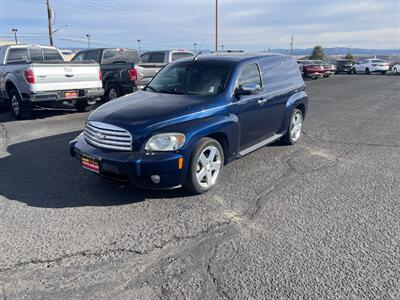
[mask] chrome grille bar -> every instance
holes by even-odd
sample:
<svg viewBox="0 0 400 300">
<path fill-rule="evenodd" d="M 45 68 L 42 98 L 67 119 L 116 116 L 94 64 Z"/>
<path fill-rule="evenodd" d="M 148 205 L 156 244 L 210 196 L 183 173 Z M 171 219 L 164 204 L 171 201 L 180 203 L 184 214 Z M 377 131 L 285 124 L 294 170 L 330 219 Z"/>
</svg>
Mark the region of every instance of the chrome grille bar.
<svg viewBox="0 0 400 300">
<path fill-rule="evenodd" d="M 122 128 L 112 125 L 100 122 L 91 121 L 86 123 L 84 134 L 85 140 L 90 144 L 96 147 L 101 148 L 112 150 L 125 151 L 132 151 L 132 137 L 130 133 L 126 130 Z"/>
</svg>

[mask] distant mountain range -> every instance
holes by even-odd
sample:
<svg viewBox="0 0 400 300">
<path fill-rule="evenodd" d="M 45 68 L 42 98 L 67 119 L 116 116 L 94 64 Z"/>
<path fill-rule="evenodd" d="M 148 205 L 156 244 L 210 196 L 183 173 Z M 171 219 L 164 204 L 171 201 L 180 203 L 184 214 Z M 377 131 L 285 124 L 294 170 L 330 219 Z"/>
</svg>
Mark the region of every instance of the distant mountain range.
<svg viewBox="0 0 400 300">
<path fill-rule="evenodd" d="M 377 55 L 381 56 L 390 55 L 400 55 L 400 49 L 368 49 L 358 48 L 338 47 L 331 48 L 324 48 L 325 54 L 330 56 L 337 55 L 346 55 L 350 51 L 354 55 Z M 297 49 L 293 49 L 293 55 L 298 56 L 305 56 L 310 55 L 313 49 L 311 48 L 300 49 L 296 48 Z M 287 49 L 281 49 L 269 49 L 270 52 L 287 53 L 290 51 Z"/>
<path fill-rule="evenodd" d="M 329 56 L 344 56 L 350 51 L 352 55 L 359 56 L 370 56 L 374 55 L 381 56 L 396 56 L 400 55 L 400 49 L 368 49 L 358 48 L 338 47 L 333 47 L 331 48 L 324 48 L 325 54 Z M 313 49 L 309 48 L 299 49 L 301 48 L 294 48 L 293 51 L 293 55 L 298 56 L 306 56 L 310 55 Z M 270 49 L 265 49 L 271 52 L 288 54 L 290 50 L 281 48 L 272 48 Z M 63 47 L 63 49 L 69 49 L 75 51 L 81 50 L 84 48 L 73 47 L 67 48 L 69 47 Z M 209 53 L 213 50 L 206 49 L 202 49 L 201 52 L 204 53 Z M 143 52 L 152 50 L 153 49 L 145 50 L 140 51 Z"/>
</svg>

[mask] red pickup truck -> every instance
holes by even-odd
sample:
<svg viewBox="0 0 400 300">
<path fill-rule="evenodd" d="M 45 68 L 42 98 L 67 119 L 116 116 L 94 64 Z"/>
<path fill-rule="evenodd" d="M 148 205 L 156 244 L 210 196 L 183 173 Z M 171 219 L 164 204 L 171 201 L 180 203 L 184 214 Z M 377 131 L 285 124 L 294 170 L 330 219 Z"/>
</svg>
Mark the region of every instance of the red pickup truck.
<svg viewBox="0 0 400 300">
<path fill-rule="evenodd" d="M 308 78 L 316 79 L 319 78 L 324 77 L 327 70 L 320 64 L 318 64 L 311 60 L 299 60 L 298 63 L 300 69 L 303 76 L 303 77 Z"/>
</svg>

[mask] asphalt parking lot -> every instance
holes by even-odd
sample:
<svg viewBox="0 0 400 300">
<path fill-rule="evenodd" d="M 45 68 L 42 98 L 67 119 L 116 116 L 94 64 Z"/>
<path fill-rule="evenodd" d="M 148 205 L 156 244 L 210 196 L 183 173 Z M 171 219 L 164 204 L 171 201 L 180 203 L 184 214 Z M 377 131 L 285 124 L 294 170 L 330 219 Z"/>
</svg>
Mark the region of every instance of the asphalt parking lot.
<svg viewBox="0 0 400 300">
<path fill-rule="evenodd" d="M 332 78 L 306 82 L 310 101 L 302 141 L 291 147 L 276 144 L 266 147 L 226 166 L 222 180 L 214 190 L 202 196 L 191 196 L 180 190 L 164 191 L 144 191 L 100 178 L 82 169 L 77 161 L 68 156 L 68 142 L 81 132 L 87 114 L 56 110 L 37 111 L 35 120 L 14 121 L 8 111 L 0 111 L 0 294 L 5 299 L 71 298 L 190 299 L 342 298 L 400 299 L 400 77 L 375 75 L 365 76 L 338 75 Z"/>
</svg>

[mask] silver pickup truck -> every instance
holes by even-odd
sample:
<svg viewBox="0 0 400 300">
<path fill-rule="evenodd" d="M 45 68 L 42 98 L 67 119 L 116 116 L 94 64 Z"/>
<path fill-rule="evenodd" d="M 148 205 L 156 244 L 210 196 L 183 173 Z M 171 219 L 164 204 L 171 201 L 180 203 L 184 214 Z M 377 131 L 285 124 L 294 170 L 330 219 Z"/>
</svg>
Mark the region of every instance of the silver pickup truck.
<svg viewBox="0 0 400 300">
<path fill-rule="evenodd" d="M 88 105 L 94 104 L 97 98 L 103 96 L 104 92 L 102 85 L 102 77 L 98 63 L 90 62 L 69 63 L 65 62 L 61 54 L 56 48 L 52 47 L 32 45 L 11 45 L 0 47 L 0 100 L 4 101 L 10 105 L 13 115 L 18 119 L 24 119 L 30 117 L 35 106 L 48 107 L 52 107 L 60 103 L 66 104 L 74 107 L 79 111 L 84 111 Z"/>
<path fill-rule="evenodd" d="M 192 51 L 182 50 L 165 50 L 161 51 L 152 51 L 144 52 L 141 56 L 141 60 L 142 62 L 135 67 L 137 69 L 138 77 L 136 84 L 139 89 L 143 89 L 162 68 L 169 63 L 183 58 L 190 57 L 194 57 L 195 55 Z"/>
</svg>

